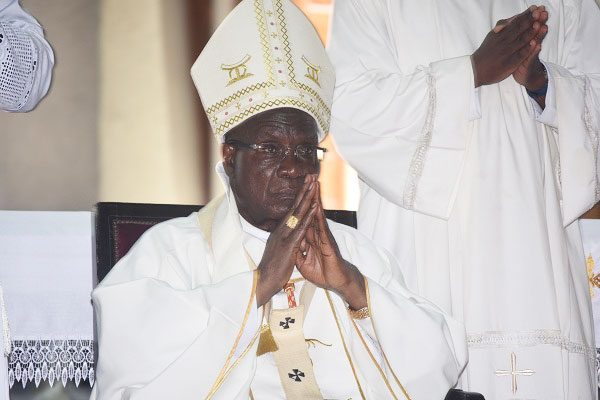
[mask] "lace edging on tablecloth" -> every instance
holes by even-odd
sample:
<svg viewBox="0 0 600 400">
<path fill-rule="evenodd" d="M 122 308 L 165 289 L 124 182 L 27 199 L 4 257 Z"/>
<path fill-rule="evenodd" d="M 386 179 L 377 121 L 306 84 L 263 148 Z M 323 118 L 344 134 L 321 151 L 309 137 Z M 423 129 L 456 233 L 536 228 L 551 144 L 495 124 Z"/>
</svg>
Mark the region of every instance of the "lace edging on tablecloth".
<svg viewBox="0 0 600 400">
<path fill-rule="evenodd" d="M 30 382 L 35 382 L 36 388 L 42 380 L 47 381 L 51 387 L 58 380 L 65 386 L 70 379 L 77 387 L 82 380 L 87 380 L 92 387 L 95 379 L 94 360 L 94 340 L 12 340 L 12 350 L 8 358 L 8 377 L 10 388 L 14 385 L 15 381 L 20 382 L 24 388 Z"/>
</svg>

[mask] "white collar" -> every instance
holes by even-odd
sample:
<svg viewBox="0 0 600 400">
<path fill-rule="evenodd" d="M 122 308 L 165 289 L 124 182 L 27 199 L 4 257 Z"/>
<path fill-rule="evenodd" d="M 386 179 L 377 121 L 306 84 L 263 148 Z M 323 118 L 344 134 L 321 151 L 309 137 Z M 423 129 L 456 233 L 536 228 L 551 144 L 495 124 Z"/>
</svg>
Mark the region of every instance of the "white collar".
<svg viewBox="0 0 600 400">
<path fill-rule="evenodd" d="M 267 241 L 270 235 L 270 232 L 265 231 L 251 224 L 242 217 L 238 212 L 240 223 L 243 231 L 248 234 L 257 238 L 265 242 Z M 215 168 L 216 172 L 220 179 L 223 185 L 225 190 L 225 194 L 229 203 L 235 202 L 235 197 L 233 196 L 229 180 L 229 178 L 225 172 L 222 161 L 217 163 Z M 237 211 L 237 204 L 235 208 Z"/>
</svg>

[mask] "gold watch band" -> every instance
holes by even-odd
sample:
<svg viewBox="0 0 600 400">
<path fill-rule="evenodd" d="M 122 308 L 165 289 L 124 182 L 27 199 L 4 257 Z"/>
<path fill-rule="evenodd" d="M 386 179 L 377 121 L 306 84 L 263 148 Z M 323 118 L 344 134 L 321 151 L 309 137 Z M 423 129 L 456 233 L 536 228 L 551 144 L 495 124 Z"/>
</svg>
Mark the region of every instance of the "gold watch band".
<svg viewBox="0 0 600 400">
<path fill-rule="evenodd" d="M 351 318 L 359 320 L 361 319 L 365 319 L 370 317 L 370 312 L 368 307 L 364 307 L 358 310 L 353 310 L 348 307 L 348 311 Z"/>
</svg>

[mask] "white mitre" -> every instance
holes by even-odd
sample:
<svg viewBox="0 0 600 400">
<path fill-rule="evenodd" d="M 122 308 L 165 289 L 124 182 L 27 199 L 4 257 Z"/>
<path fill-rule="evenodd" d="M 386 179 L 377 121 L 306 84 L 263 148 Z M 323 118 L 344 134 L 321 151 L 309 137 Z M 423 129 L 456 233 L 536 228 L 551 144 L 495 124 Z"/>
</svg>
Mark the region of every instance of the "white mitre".
<svg viewBox="0 0 600 400">
<path fill-rule="evenodd" d="M 310 114 L 318 123 L 320 141 L 328 134 L 335 76 L 333 68 L 317 33 L 307 17 L 289 0 L 243 0 L 225 19 L 215 32 L 192 67 L 191 74 L 215 135 L 223 143 L 225 133 L 254 115 L 272 109 L 286 107 L 297 108 Z"/>
</svg>

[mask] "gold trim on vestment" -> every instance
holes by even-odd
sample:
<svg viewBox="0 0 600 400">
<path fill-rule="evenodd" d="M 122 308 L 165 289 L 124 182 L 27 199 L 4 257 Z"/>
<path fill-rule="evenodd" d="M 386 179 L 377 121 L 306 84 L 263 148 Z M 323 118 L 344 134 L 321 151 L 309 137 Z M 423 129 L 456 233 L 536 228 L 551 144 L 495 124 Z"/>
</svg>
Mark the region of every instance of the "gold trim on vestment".
<svg viewBox="0 0 600 400">
<path fill-rule="evenodd" d="M 335 320 L 345 352 L 353 373 L 355 379 L 362 399 L 365 400 L 366 398 L 363 392 L 362 388 L 358 379 L 356 371 L 348 350 L 346 344 L 336 312 L 328 290 L 325 290 L 325 293 L 328 300 Z"/>
<path fill-rule="evenodd" d="M 246 348 L 227 371 L 223 377 L 223 378 L 216 389 L 217 390 L 229 375 L 231 372 L 241 361 L 248 353 L 258 338 L 261 332 L 261 328 L 259 328 Z"/>
<path fill-rule="evenodd" d="M 363 276 L 364 280 L 367 299 L 367 304 L 370 311 L 371 309 L 371 321 L 375 335 L 377 340 L 380 344 L 380 348 L 384 359 L 390 371 L 396 382 L 402 391 L 407 400 L 411 400 L 410 396 L 409 396 L 404 387 L 401 383 L 397 377 L 390 364 L 386 356 L 378 336 L 373 317 L 370 295 L 369 287 L 367 278 Z"/>
<path fill-rule="evenodd" d="M 365 341 L 359 329 L 354 320 L 355 319 L 351 319 L 353 325 L 360 338 L 363 345 L 367 351 L 371 359 L 375 365 L 383 379 L 388 389 L 392 395 L 394 399 L 398 399 L 393 390 L 385 374 L 378 363 L 377 362 Z"/>
<path fill-rule="evenodd" d="M 215 393 L 232 370 L 247 353 L 249 349 L 254 343 L 260 331 L 260 327 L 250 344 L 241 355 L 234 363 L 228 371 L 227 368 L 235 352 L 245 328 L 245 326 L 249 317 L 256 293 L 258 277 L 258 270 L 254 270 L 252 290 L 243 321 L 235 341 L 228 357 L 223 367 L 211 389 L 207 395 L 206 399 L 210 399 Z"/>
</svg>

